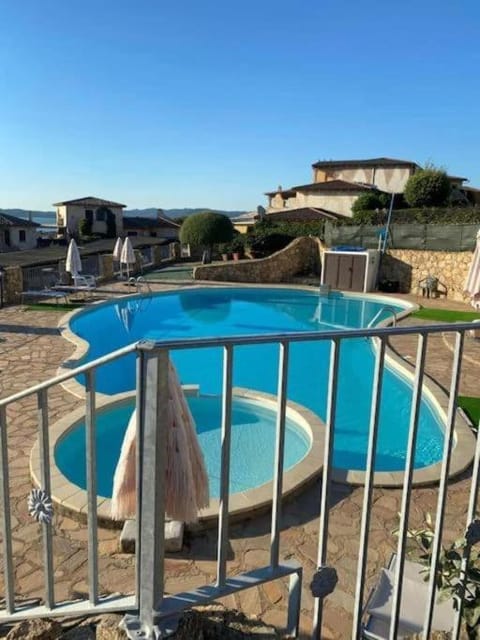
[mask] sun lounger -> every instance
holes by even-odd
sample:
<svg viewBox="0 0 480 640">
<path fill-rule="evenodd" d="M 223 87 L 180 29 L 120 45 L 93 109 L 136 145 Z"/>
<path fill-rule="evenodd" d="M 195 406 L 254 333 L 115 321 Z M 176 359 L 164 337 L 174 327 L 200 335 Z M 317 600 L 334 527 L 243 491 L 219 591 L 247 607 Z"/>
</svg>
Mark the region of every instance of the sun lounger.
<svg viewBox="0 0 480 640">
<path fill-rule="evenodd" d="M 428 593 L 428 584 L 424 580 L 424 572 L 425 566 L 411 561 L 405 561 L 403 585 L 397 638 L 403 638 L 422 631 L 423 627 Z M 387 569 L 382 569 L 378 583 L 370 595 L 365 608 L 367 619 L 363 632 L 363 638 L 370 640 L 388 640 L 390 626 L 396 563 L 397 554 L 393 554 Z M 454 614 L 453 603 L 451 599 L 435 605 L 432 629 L 440 631 L 449 631 L 453 628 Z"/>
<path fill-rule="evenodd" d="M 67 293 L 51 289 L 43 289 L 41 290 L 28 290 L 21 293 L 22 304 L 25 304 L 25 299 L 30 298 L 34 301 L 41 298 L 50 299 L 54 299 L 58 305 L 58 300 L 63 298 L 64 302 L 67 303 Z"/>
<path fill-rule="evenodd" d="M 92 296 L 97 287 L 96 280 L 95 276 L 87 274 L 74 276 L 74 285 L 66 285 L 60 284 L 53 287 L 55 291 L 63 292 L 68 293 L 84 293 L 86 298 Z"/>
</svg>

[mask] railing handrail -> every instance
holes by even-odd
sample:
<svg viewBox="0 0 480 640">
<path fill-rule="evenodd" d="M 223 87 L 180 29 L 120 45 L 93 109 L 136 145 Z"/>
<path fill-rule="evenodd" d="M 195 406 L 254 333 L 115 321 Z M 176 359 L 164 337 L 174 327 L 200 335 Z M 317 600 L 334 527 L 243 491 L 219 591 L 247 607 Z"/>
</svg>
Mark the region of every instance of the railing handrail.
<svg viewBox="0 0 480 640">
<path fill-rule="evenodd" d="M 180 350 L 194 348 L 221 347 L 229 345 L 236 346 L 245 346 L 251 344 L 264 344 L 284 342 L 300 342 L 321 340 L 371 337 L 394 336 L 461 331 L 466 331 L 478 328 L 478 323 L 473 322 L 467 323 L 456 323 L 414 326 L 404 326 L 367 328 L 339 330 L 282 333 L 271 333 L 259 335 L 231 336 L 208 338 L 187 338 L 150 341 L 152 340 L 142 340 L 138 342 L 138 348 L 146 350 L 165 349 Z"/>
<path fill-rule="evenodd" d="M 384 311 L 391 311 L 393 316 L 393 328 L 394 326 L 395 328 L 397 319 L 395 306 L 394 307 L 390 305 L 383 305 L 380 309 L 375 315 L 373 319 L 368 323 L 367 328 L 371 327 L 375 324 L 377 320 Z"/>
<path fill-rule="evenodd" d="M 97 367 L 110 362 L 122 356 L 136 351 L 138 342 L 128 345 L 68 371 L 44 381 L 15 394 L 0 399 L 0 408 L 17 401 L 61 383 Z"/>
<path fill-rule="evenodd" d="M 285 343 L 327 340 L 332 339 L 350 339 L 366 337 L 399 336 L 404 335 L 466 331 L 478 328 L 478 323 L 473 322 L 467 323 L 456 323 L 414 326 L 404 326 L 367 328 L 339 330 L 282 333 L 275 333 L 259 335 L 231 336 L 208 338 L 193 338 L 171 339 L 153 341 L 149 340 L 141 340 L 119 349 L 17 393 L 0 400 L 0 408 L 38 392 L 66 381 L 99 366 L 106 364 L 122 356 L 139 350 L 150 351 L 163 349 L 172 350 L 180 350 L 201 348 L 230 346 L 234 347 L 260 344 Z"/>
</svg>

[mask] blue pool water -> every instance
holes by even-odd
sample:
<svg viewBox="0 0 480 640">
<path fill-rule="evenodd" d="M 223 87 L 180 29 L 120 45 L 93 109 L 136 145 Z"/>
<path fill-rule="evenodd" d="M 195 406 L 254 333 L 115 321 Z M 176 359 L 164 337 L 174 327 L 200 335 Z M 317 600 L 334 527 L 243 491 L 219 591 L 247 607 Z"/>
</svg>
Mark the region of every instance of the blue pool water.
<svg viewBox="0 0 480 640">
<path fill-rule="evenodd" d="M 241 492 L 270 481 L 273 475 L 276 412 L 239 398 L 234 398 L 232 410 L 232 429 L 231 436 L 232 450 L 243 453 L 231 457 L 230 480 L 230 493 Z M 134 406 L 134 400 L 129 404 L 117 407 L 97 415 L 97 449 L 101 454 L 98 478 L 98 494 L 105 497 L 111 497 L 113 476 L 120 452 L 123 436 Z M 195 420 L 199 440 L 204 456 L 209 480 L 211 497 L 219 497 L 221 400 L 219 396 L 188 397 L 189 405 Z M 85 428 L 84 422 L 67 434 L 56 446 L 55 457 L 60 471 L 72 482 L 83 488 L 86 486 Z M 304 458 L 310 446 L 309 438 L 303 429 L 287 418 L 284 463 L 287 470 Z"/>
<path fill-rule="evenodd" d="M 333 328 L 364 328 L 383 307 L 384 302 L 339 294 L 319 298 L 319 293 L 286 289 L 225 288 L 205 288 L 155 294 L 138 299 L 122 300 L 91 308 L 75 316 L 71 322 L 71 330 L 91 344 L 85 362 L 143 338 L 158 340 L 165 339 L 257 334 L 299 331 L 324 331 Z M 340 356 L 336 425 L 333 462 L 338 469 L 365 469 L 374 361 L 372 342 L 365 339 L 343 340 Z M 386 368 L 384 374 L 378 444 L 375 466 L 377 470 L 394 471 L 404 469 L 407 436 L 412 390 L 410 384 L 395 372 Z M 291 344 L 288 389 L 288 398 L 305 406 L 325 420 L 330 345 L 325 341 Z M 234 356 L 234 385 L 276 394 L 277 380 L 278 346 L 274 345 L 237 346 Z M 202 394 L 221 394 L 222 354 L 219 348 L 171 352 L 183 384 L 199 384 Z M 438 417 L 429 403 L 423 401 L 421 406 L 418 441 L 415 463 L 417 468 L 432 464 L 441 458 L 443 435 Z M 109 394 L 135 389 L 134 354 L 100 368 L 97 373 L 98 391 Z M 388 318 L 389 311 L 384 311 L 377 320 Z M 244 454 L 233 450 L 234 456 Z"/>
</svg>

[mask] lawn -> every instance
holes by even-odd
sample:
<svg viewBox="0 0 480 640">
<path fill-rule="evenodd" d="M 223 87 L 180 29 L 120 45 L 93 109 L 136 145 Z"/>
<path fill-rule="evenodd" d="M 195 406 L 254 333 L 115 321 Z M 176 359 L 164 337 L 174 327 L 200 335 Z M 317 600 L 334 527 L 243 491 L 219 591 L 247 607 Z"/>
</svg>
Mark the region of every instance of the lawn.
<svg viewBox="0 0 480 640">
<path fill-rule="evenodd" d="M 473 320 L 480 319 L 480 313 L 473 311 L 461 311 L 444 309 L 430 308 L 422 308 L 417 311 L 412 313 L 411 316 L 414 317 L 429 320 L 433 320 L 446 323 L 463 322 L 468 322 Z"/>
<path fill-rule="evenodd" d="M 458 396 L 458 406 L 462 408 L 468 416 L 475 428 L 477 428 L 480 422 L 480 398 L 476 397 Z"/>
<path fill-rule="evenodd" d="M 84 302 L 79 302 L 77 303 L 36 303 L 30 304 L 24 307 L 24 311 L 69 311 L 77 309 L 84 306 Z"/>
</svg>

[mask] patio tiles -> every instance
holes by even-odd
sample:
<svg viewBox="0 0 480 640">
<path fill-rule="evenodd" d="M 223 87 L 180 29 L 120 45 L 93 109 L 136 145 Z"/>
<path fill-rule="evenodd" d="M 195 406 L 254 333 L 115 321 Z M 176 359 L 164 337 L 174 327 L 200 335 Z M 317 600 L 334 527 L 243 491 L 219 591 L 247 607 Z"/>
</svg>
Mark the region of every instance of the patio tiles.
<svg viewBox="0 0 480 640">
<path fill-rule="evenodd" d="M 60 336 L 56 326 L 64 311 L 26 311 L 17 306 L 0 309 L 0 397 L 4 397 L 55 375 L 58 366 L 72 355 L 75 347 Z M 26 500 L 31 487 L 29 471 L 29 454 L 37 435 L 35 399 L 29 398 L 9 408 L 9 454 L 11 462 L 11 481 L 13 542 L 16 567 L 16 591 L 22 595 L 43 596 L 42 543 L 40 527 L 32 521 L 27 511 Z M 351 616 L 350 610 L 354 594 L 363 489 L 334 485 L 331 500 L 328 563 L 336 567 L 340 578 L 337 590 L 325 601 L 324 612 L 325 627 L 323 637 L 335 640 L 349 636 Z M 285 528 L 281 536 L 280 550 L 282 559 L 295 558 L 305 567 L 301 622 L 302 637 L 309 637 L 313 604 L 309 585 L 316 567 L 318 536 L 318 508 L 320 485 L 319 480 L 283 508 Z M 58 513 L 55 517 L 54 536 L 56 591 L 58 598 L 71 598 L 87 592 L 86 526 Z M 184 551 L 166 559 L 166 574 L 168 589 L 173 592 L 214 580 L 217 536 L 215 529 L 196 536 L 188 535 Z M 391 531 L 396 527 L 401 495 L 398 489 L 374 489 L 366 589 L 371 587 L 381 566 L 385 565 L 397 542 Z M 264 515 L 252 520 L 232 525 L 230 529 L 229 572 L 234 574 L 249 567 L 268 562 L 270 516 Z M 99 529 L 99 550 L 100 584 L 102 592 L 131 592 L 134 584 L 134 565 L 131 557 L 118 552 L 118 531 Z M 279 581 L 227 599 L 228 605 L 245 608 L 246 613 L 263 616 L 266 622 L 283 625 L 286 616 L 287 592 L 285 581 Z M 464 528 L 470 476 L 465 475 L 449 485 L 445 531 L 449 539 L 457 538 Z M 426 370 L 444 386 L 448 385 L 452 357 L 451 346 L 443 334 L 439 334 L 429 339 Z M 465 395 L 477 395 L 480 370 L 479 342 L 465 339 L 466 363 L 463 368 L 460 392 Z M 425 512 L 434 512 L 436 507 L 436 488 L 414 489 L 412 496 L 411 525 L 422 525 Z M 48 392 L 50 420 L 54 421 L 82 405 L 81 401 L 58 386 Z M 410 336 L 391 339 L 392 346 L 411 363 L 415 359 L 416 339 Z M 420 299 L 421 303 L 449 308 L 468 309 L 459 303 Z M 112 288 L 125 291 L 120 282 Z M 154 290 L 166 289 L 155 285 Z"/>
</svg>

